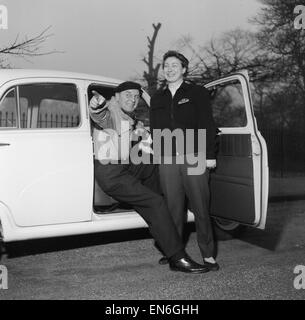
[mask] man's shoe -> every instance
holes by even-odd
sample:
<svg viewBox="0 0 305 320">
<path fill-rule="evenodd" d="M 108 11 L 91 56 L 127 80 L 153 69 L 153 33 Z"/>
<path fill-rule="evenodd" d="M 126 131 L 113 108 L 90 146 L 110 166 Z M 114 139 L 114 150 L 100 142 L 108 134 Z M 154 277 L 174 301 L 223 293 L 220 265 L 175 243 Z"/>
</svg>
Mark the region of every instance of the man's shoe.
<svg viewBox="0 0 305 320">
<path fill-rule="evenodd" d="M 210 271 L 208 270 L 210 269 L 203 265 L 201 265 L 192 260 L 190 257 L 186 256 L 182 258 L 174 261 L 169 260 L 169 266 L 172 271 L 177 271 L 189 273 L 204 273 Z"/>
<path fill-rule="evenodd" d="M 160 258 L 159 263 L 160 265 L 164 265 L 169 263 L 169 261 L 167 257 L 164 256 Z"/>
<path fill-rule="evenodd" d="M 219 264 L 215 262 L 216 263 L 211 263 L 204 260 L 204 264 L 202 264 L 210 270 L 208 271 L 218 271 L 220 268 Z"/>
</svg>

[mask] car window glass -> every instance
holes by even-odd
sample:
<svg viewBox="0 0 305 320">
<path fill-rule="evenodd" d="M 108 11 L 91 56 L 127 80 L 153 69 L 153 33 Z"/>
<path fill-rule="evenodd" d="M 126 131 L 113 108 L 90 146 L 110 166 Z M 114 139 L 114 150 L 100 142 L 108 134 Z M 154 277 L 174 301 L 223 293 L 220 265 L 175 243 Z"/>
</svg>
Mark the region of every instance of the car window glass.
<svg viewBox="0 0 305 320">
<path fill-rule="evenodd" d="M 21 128 L 67 128 L 78 127 L 80 123 L 80 110 L 79 106 L 76 86 L 72 84 L 44 83 L 35 84 L 21 85 L 19 88 L 19 95 L 21 119 Z"/>
<path fill-rule="evenodd" d="M 30 124 L 30 119 L 27 118 L 31 115 L 30 114 L 28 111 L 30 111 L 28 108 L 28 101 L 26 98 L 22 97 L 19 98 L 20 112 L 20 120 L 21 128 L 27 128 L 27 125 Z"/>
<path fill-rule="evenodd" d="M 241 83 L 237 80 L 227 82 L 216 87 L 209 88 L 211 96 L 211 104 L 213 112 L 214 119 L 218 127 L 243 127 L 247 125 L 247 121 L 245 103 L 244 101 Z"/>
<path fill-rule="evenodd" d="M 16 93 L 16 89 L 14 88 L 10 90 L 2 97 L 2 98 L 0 102 L 0 128 L 8 128 L 17 127 L 17 112 Z"/>
</svg>

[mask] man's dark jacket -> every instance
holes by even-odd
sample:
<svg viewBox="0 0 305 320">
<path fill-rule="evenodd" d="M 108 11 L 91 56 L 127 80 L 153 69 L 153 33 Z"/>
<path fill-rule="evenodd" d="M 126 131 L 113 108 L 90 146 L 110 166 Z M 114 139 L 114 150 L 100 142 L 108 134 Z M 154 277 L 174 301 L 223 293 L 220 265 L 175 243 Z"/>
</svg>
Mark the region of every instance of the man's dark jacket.
<svg viewBox="0 0 305 320">
<path fill-rule="evenodd" d="M 210 98 L 208 90 L 200 86 L 183 82 L 176 92 L 173 98 L 171 93 L 167 87 L 159 90 L 154 94 L 151 100 L 150 111 L 150 126 L 152 134 L 154 129 L 160 129 L 162 130 L 167 128 L 172 131 L 178 128 L 183 129 L 185 134 L 185 129 L 194 129 L 195 134 L 194 149 L 195 154 L 198 150 L 196 129 L 206 129 L 206 159 L 216 159 L 216 145 L 217 129 L 212 115 L 212 111 L 210 102 Z M 176 155 L 175 145 L 173 142 L 172 155 Z"/>
</svg>

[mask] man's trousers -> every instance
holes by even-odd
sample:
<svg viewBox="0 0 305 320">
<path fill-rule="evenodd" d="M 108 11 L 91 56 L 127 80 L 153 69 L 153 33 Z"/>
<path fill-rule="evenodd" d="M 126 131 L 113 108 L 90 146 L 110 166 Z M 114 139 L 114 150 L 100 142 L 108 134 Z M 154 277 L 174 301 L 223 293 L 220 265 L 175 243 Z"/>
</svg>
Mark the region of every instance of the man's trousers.
<svg viewBox="0 0 305 320">
<path fill-rule="evenodd" d="M 157 190 L 157 166 L 149 164 L 141 164 L 137 165 L 131 164 L 102 164 L 98 161 L 95 161 L 95 176 L 98 183 L 102 190 L 117 201 L 129 204 L 138 212 L 148 225 L 150 232 L 161 249 L 168 258 L 171 257 L 175 260 L 184 257 L 184 246 L 163 197 L 152 189 Z"/>
</svg>

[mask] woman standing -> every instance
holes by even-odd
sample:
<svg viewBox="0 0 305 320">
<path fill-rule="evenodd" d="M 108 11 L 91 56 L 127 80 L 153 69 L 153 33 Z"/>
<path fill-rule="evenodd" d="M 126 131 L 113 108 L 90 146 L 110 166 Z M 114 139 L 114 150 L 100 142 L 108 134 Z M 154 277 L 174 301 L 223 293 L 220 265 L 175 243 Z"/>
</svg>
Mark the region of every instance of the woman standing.
<svg viewBox="0 0 305 320">
<path fill-rule="evenodd" d="M 167 84 L 165 88 L 160 89 L 151 99 L 150 118 L 151 133 L 156 129 L 168 129 L 173 133 L 177 128 L 184 133 L 184 144 L 185 148 L 179 149 L 177 141 L 172 134 L 170 148 L 161 149 L 160 178 L 163 193 L 167 201 L 168 207 L 180 235 L 182 235 L 187 216 L 186 199 L 194 214 L 198 244 L 203 258 L 204 265 L 215 272 L 219 267 L 214 258 L 215 249 L 212 228 L 209 213 L 209 200 L 208 171 L 204 169 L 198 174 L 189 175 L 189 169 L 193 166 L 186 160 L 190 149 L 195 157 L 200 155 L 198 142 L 200 129 L 206 129 L 206 168 L 210 169 L 216 167 L 216 154 L 215 156 L 217 130 L 212 115 L 208 90 L 196 85 L 187 83 L 185 79 L 188 69 L 188 61 L 183 55 L 176 51 L 168 51 L 163 58 L 163 66 L 164 76 Z M 194 133 L 191 148 L 189 140 L 185 138 L 187 129 L 192 129 Z M 165 164 L 167 155 L 171 157 L 173 164 Z M 159 260 L 160 265 L 168 262 L 164 256 Z M 184 161 L 181 164 L 181 156 Z M 155 151 L 155 139 L 154 144 Z"/>
</svg>

